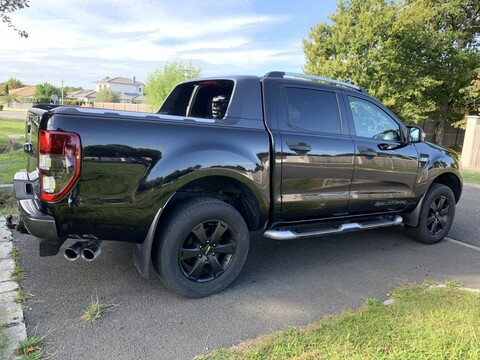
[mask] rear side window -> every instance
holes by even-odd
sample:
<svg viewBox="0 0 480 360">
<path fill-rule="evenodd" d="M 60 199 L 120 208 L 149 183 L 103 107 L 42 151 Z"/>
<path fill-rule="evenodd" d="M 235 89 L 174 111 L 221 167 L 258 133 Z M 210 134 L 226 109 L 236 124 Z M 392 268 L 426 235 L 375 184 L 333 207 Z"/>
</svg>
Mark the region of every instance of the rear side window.
<svg viewBox="0 0 480 360">
<path fill-rule="evenodd" d="M 196 82 L 183 84 L 176 87 L 166 100 L 158 112 L 164 114 L 191 117 L 211 119 L 222 119 L 225 117 L 232 94 L 234 86 L 234 82 L 230 80 L 207 80 Z"/>
<path fill-rule="evenodd" d="M 318 90 L 297 88 L 286 88 L 286 92 L 288 111 L 288 121 L 290 126 L 307 131 L 337 134 L 341 134 L 341 130 L 339 109 L 337 99 L 335 93 L 331 92 Z"/>
</svg>

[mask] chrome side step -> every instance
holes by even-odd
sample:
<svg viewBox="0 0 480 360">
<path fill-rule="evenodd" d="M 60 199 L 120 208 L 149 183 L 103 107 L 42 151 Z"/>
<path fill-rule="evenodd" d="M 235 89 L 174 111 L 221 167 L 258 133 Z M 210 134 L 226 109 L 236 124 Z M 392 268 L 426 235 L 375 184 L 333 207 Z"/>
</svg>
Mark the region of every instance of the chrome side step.
<svg viewBox="0 0 480 360">
<path fill-rule="evenodd" d="M 303 231 L 285 230 L 280 230 L 272 229 L 268 230 L 264 233 L 264 237 L 276 240 L 289 240 L 310 237 L 333 234 L 357 230 L 363 230 L 384 227 L 401 224 L 403 220 L 401 216 L 397 215 L 387 219 L 376 219 L 372 221 L 367 220 L 360 222 L 342 224 L 336 227 L 327 227 L 313 230 L 311 229 Z"/>
</svg>

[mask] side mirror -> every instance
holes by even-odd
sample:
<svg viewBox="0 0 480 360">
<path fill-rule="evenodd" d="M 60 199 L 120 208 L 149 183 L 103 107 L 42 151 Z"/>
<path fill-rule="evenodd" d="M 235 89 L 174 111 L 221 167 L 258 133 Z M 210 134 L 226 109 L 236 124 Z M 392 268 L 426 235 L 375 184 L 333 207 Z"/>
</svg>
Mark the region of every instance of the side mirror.
<svg viewBox="0 0 480 360">
<path fill-rule="evenodd" d="M 425 137 L 426 136 L 424 132 L 420 127 L 415 126 L 411 126 L 407 128 L 407 135 L 408 143 L 413 143 L 420 142 L 424 141 Z"/>
</svg>

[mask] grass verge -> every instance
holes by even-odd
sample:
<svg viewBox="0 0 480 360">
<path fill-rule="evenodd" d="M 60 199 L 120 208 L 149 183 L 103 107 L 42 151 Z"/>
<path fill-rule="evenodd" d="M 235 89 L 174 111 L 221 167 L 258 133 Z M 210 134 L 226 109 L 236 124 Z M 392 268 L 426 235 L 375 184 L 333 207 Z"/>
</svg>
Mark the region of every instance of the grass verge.
<svg viewBox="0 0 480 360">
<path fill-rule="evenodd" d="M 26 167 L 26 157 L 22 149 L 12 152 L 6 153 L 5 150 L 8 144 L 8 135 L 19 135 L 25 133 L 25 122 L 22 120 L 15 120 L 0 118 L 0 184 L 9 184 L 13 183 L 13 175 L 18 171 Z"/>
<path fill-rule="evenodd" d="M 219 349 L 202 359 L 371 359 L 480 359 L 480 294 L 466 291 L 458 288 L 454 282 L 443 288 L 417 285 L 404 286 L 390 293 L 395 302 L 387 306 L 374 299 L 369 299 L 361 309 L 342 313 L 341 315 L 328 317 L 315 324 L 306 327 L 302 329 L 290 328 L 261 339 L 242 344 L 231 349 Z"/>
<path fill-rule="evenodd" d="M 479 184 L 480 184 L 480 172 L 475 172 L 463 171 L 462 174 L 464 182 Z"/>
<path fill-rule="evenodd" d="M 0 152 L 3 152 L 3 149 L 7 146 L 8 142 L 8 135 L 25 135 L 25 120 L 17 120 L 2 118 L 0 118 Z"/>
<path fill-rule="evenodd" d="M 12 184 L 13 180 L 14 174 L 20 170 L 26 168 L 26 156 L 22 148 L 15 151 L 7 153 L 0 153 L 0 184 Z"/>
</svg>

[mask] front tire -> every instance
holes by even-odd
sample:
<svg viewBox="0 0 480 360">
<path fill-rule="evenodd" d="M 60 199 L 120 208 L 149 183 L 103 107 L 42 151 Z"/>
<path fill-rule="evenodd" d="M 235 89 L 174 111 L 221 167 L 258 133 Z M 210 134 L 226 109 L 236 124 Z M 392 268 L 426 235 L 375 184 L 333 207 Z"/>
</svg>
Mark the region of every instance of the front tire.
<svg viewBox="0 0 480 360">
<path fill-rule="evenodd" d="M 249 246 L 249 236 L 247 226 L 238 211 L 228 204 L 217 199 L 201 197 L 188 200 L 175 208 L 169 215 L 162 226 L 161 236 L 156 241 L 152 254 L 153 265 L 155 269 L 170 289 L 184 296 L 194 298 L 208 296 L 219 292 L 229 285 L 239 274 L 245 262 Z"/>
<path fill-rule="evenodd" d="M 446 236 L 452 225 L 455 213 L 455 199 L 452 190 L 447 186 L 437 183 L 433 183 L 429 189 L 423 201 L 420 212 L 417 226 L 411 226 L 405 225 L 407 232 L 413 239 L 426 244 L 433 244 L 439 242 Z"/>
</svg>

